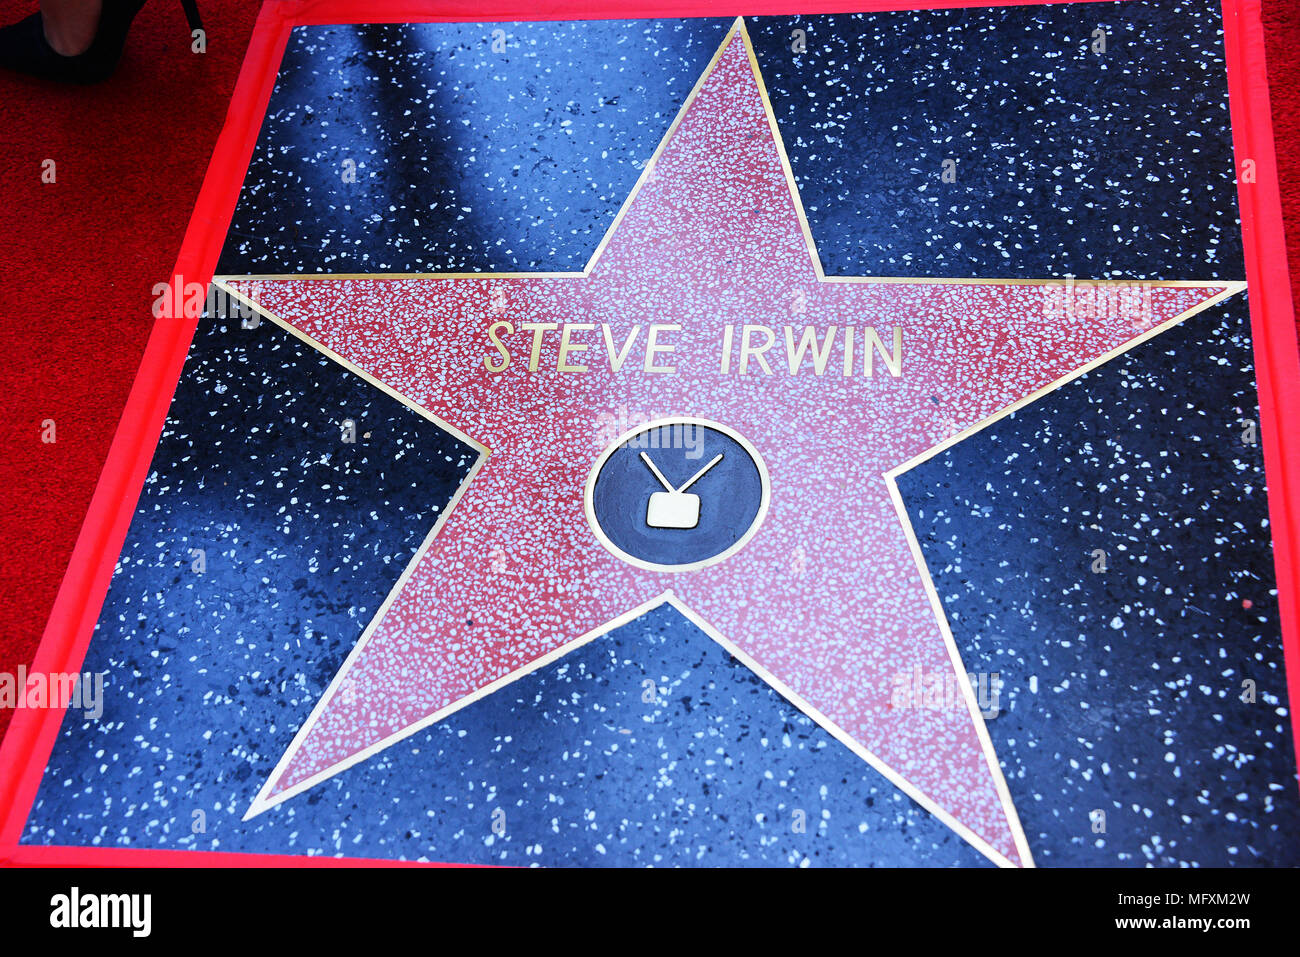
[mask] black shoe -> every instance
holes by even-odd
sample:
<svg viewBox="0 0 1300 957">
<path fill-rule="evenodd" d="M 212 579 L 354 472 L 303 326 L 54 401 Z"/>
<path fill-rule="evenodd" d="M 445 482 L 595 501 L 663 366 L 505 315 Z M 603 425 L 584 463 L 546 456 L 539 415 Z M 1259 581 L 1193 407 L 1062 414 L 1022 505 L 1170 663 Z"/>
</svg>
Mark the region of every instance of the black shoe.
<svg viewBox="0 0 1300 957">
<path fill-rule="evenodd" d="M 102 12 L 92 43 L 86 51 L 74 56 L 65 56 L 53 50 L 46 38 L 40 12 L 0 30 L 0 67 L 51 80 L 84 84 L 98 83 L 108 78 L 116 70 L 133 17 L 143 6 L 146 0 L 103 0 Z"/>
</svg>

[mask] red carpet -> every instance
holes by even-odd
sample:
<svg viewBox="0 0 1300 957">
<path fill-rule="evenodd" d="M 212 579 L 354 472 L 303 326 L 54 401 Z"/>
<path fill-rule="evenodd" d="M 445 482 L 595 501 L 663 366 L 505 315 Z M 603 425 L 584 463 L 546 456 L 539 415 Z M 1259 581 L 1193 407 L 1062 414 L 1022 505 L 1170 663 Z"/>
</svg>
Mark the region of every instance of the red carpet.
<svg viewBox="0 0 1300 957">
<path fill-rule="evenodd" d="M 69 89 L 0 75 L 0 153 L 5 159 L 0 219 L 0 258 L 4 271 L 0 310 L 0 462 L 0 594 L 8 596 L 0 630 L 0 670 L 10 671 L 32 659 L 150 332 L 153 284 L 168 279 L 233 89 L 258 6 L 256 0 L 199 0 L 209 38 L 206 54 L 191 54 L 189 30 L 179 3 L 151 0 L 135 21 L 121 68 L 111 83 L 89 88 Z M 0 22 L 9 23 L 35 10 L 36 0 L 0 2 Z M 41 182 L 42 162 L 54 159 L 56 183 Z M 41 442 L 42 422 L 54 419 L 56 443 Z M 0 709 L 0 733 L 9 725 L 10 712 Z"/>
<path fill-rule="evenodd" d="M 0 155 L 7 157 L 0 210 L 0 261 L 4 268 L 0 315 L 0 588 L 8 603 L 0 623 L 0 671 L 31 662 L 151 328 L 152 284 L 168 279 L 232 91 L 258 5 L 252 0 L 199 0 L 210 39 L 207 54 L 193 55 L 180 4 L 152 0 L 136 21 L 122 67 L 112 83 L 74 91 L 0 75 Z M 1293 291 L 1300 294 L 1300 105 L 1293 93 L 1300 83 L 1300 0 L 1265 0 L 1265 21 Z M 35 0 L 0 0 L 0 22 L 11 22 L 35 9 Z M 55 160 L 56 183 L 41 183 L 42 162 Z M 57 442 L 42 443 L 43 422 L 54 420 Z M 0 710 L 0 735 L 8 725 L 9 713 Z"/>
</svg>

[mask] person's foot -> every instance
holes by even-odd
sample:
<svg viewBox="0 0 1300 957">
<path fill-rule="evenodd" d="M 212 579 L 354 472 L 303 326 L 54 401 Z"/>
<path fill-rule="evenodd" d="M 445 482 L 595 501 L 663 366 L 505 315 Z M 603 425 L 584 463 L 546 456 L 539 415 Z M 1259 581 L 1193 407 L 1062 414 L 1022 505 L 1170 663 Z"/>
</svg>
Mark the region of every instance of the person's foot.
<svg viewBox="0 0 1300 957">
<path fill-rule="evenodd" d="M 89 50 L 95 38 L 99 25 L 102 9 L 102 0 L 42 0 L 40 11 L 44 36 L 51 48 L 59 55 L 69 57 L 81 55 Z"/>
<path fill-rule="evenodd" d="M 131 22 L 146 0 L 42 0 L 41 12 L 0 30 L 0 67 L 51 80 L 84 84 L 104 81 L 114 72 L 124 46 Z"/>
</svg>

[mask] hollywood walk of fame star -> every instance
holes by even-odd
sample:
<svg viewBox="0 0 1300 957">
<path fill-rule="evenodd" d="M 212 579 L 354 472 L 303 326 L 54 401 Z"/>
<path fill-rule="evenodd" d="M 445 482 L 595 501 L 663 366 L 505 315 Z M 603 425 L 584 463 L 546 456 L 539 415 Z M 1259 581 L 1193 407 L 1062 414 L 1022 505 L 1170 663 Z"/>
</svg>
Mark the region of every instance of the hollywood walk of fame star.
<svg viewBox="0 0 1300 957">
<path fill-rule="evenodd" d="M 658 604 L 670 602 L 903 790 L 999 864 L 1033 863 L 972 692 L 952 707 L 898 706 L 897 676 L 953 676 L 963 669 L 893 479 L 898 472 L 1131 345 L 1243 288 L 1243 283 L 1165 282 L 1142 286 L 1146 312 L 1136 318 L 1117 309 L 1082 316 L 1058 309 L 1061 281 L 922 280 L 825 277 L 742 22 L 737 20 L 583 273 L 373 277 L 223 278 L 223 287 L 258 300 L 260 310 L 478 447 L 480 458 L 257 796 L 249 815 L 260 814 Z M 663 418 L 712 422 L 751 443 L 770 480 L 770 500 L 742 543 L 719 559 L 669 571 L 612 547 L 595 529 L 585 499 L 598 462 L 618 444 L 607 423 L 630 414 L 639 422 Z M 662 487 L 675 492 L 688 471 Z"/>
</svg>

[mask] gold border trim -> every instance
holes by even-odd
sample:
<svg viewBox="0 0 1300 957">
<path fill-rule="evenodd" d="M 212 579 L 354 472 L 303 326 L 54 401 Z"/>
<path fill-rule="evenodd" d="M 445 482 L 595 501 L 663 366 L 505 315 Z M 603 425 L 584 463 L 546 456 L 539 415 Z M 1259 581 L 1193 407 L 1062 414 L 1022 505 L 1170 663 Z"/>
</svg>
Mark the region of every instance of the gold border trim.
<svg viewBox="0 0 1300 957">
<path fill-rule="evenodd" d="M 365 647 L 457 506 L 490 457 L 490 448 L 381 381 L 248 297 L 225 282 L 214 279 L 213 285 L 297 338 L 308 346 L 470 446 L 478 452 L 475 461 L 388 593 L 325 690 L 319 697 L 305 722 L 284 752 L 243 817 L 245 821 L 292 795 L 286 792 L 272 801 L 267 800 L 268 790 L 285 769 L 346 677 L 355 661 Z M 468 703 L 473 697 L 458 702 L 450 709 L 438 714 L 444 716 Z M 312 785 L 304 783 L 301 788 L 291 789 L 294 795 Z M 351 762 L 332 771 L 326 777 L 351 766 Z M 315 776 L 310 783 L 318 783 L 325 777 Z M 366 756 L 375 753 L 368 749 Z"/>
</svg>

